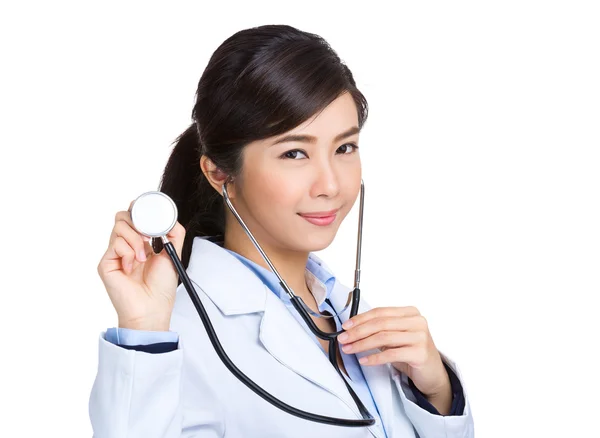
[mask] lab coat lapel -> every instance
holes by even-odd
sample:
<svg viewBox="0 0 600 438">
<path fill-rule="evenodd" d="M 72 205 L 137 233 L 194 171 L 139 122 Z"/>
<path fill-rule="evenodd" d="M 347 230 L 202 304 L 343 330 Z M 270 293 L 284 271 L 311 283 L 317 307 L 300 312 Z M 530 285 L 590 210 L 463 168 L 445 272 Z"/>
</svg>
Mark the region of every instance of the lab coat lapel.
<svg viewBox="0 0 600 438">
<path fill-rule="evenodd" d="M 186 271 L 192 282 L 204 292 L 225 316 L 247 314 L 264 311 L 265 299 L 267 295 L 267 288 L 257 276 L 244 266 L 242 262 L 220 246 L 204 237 L 195 237 L 193 243 L 188 267 Z"/>
<path fill-rule="evenodd" d="M 286 367 L 332 394 L 345 403 L 358 420 L 362 418 L 342 378 L 333 367 L 322 349 L 312 339 L 279 298 L 236 258 L 218 245 L 201 237 L 195 237 L 193 243 L 191 256 L 187 272 L 193 283 L 202 290 L 220 310 L 226 316 L 238 315 L 263 311 L 259 331 L 259 338 L 265 348 L 272 356 Z M 385 366 L 368 367 L 360 366 L 372 393 L 389 436 L 389 425 L 394 421 L 391 417 L 392 390 L 389 369 Z M 330 299 L 335 309 L 342 309 L 346 303 L 349 289 L 336 281 Z M 358 313 L 362 313 L 370 309 L 367 303 L 361 300 Z M 348 319 L 350 308 L 340 315 L 342 323 Z M 380 431 L 372 427 L 368 429 L 377 437 L 381 437 Z M 312 258 L 328 269 L 319 258 L 311 254 Z M 370 351 L 357 354 L 358 359 L 374 351 Z M 221 281 L 226 274 L 227 281 Z"/>
<path fill-rule="evenodd" d="M 281 363 L 291 370 L 334 395 L 344 402 L 358 418 L 362 418 L 342 379 L 330 363 L 325 354 L 293 316 L 283 302 L 264 285 L 261 280 L 236 258 L 218 245 L 202 237 L 196 237 L 193 243 L 191 256 L 187 272 L 193 283 L 205 293 L 224 315 L 229 316 L 259 312 L 263 312 L 259 330 L 259 338 L 266 350 Z M 227 281 L 222 280 L 226 274 Z"/>
<path fill-rule="evenodd" d="M 265 309 L 261 323 L 259 337 L 266 350 L 281 363 L 291 370 L 339 398 L 354 412 L 357 419 L 362 418 L 342 379 L 329 361 L 323 350 L 311 338 L 305 330 L 291 314 L 280 299 L 272 293 L 267 295 Z"/>
</svg>

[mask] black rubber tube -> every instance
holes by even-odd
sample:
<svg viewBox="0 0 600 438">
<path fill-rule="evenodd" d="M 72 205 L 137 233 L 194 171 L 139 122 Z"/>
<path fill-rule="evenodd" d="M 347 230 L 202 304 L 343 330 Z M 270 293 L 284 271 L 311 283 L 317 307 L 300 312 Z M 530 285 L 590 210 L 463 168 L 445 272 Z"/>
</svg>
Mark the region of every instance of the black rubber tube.
<svg viewBox="0 0 600 438">
<path fill-rule="evenodd" d="M 276 407 L 290 414 L 310 421 L 337 426 L 352 427 L 365 427 L 375 424 L 375 419 L 369 419 L 358 420 L 354 419 L 342 419 L 315 414 L 300 410 L 289 405 L 281 401 L 262 389 L 237 368 L 226 354 L 219 341 L 215 331 L 205 310 L 171 242 L 167 242 L 164 246 L 167 252 L 171 258 L 186 289 L 203 323 L 212 344 L 217 354 L 230 372 L 255 393 Z M 347 386 L 350 390 L 353 397 L 359 403 L 359 410 L 364 407 L 351 389 L 346 380 L 342 377 Z M 335 359 L 337 372 L 341 374 Z M 333 350 L 330 343 L 330 352 Z M 304 316 L 304 312 L 300 313 Z"/>
</svg>

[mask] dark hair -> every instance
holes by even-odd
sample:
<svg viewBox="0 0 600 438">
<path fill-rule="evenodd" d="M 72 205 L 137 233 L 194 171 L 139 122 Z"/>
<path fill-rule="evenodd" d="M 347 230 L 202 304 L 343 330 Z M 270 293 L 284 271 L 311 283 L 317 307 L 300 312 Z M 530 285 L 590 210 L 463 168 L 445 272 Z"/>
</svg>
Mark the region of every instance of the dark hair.
<svg viewBox="0 0 600 438">
<path fill-rule="evenodd" d="M 175 141 L 175 145 L 164 170 L 159 190 L 171 197 L 178 207 L 178 220 L 187 231 L 182 251 L 182 263 L 187 269 L 194 236 L 224 236 L 225 215 L 223 198 L 212 187 L 202 172 L 199 164 L 201 155 L 205 155 L 227 175 L 234 177 L 240 173 L 243 147 L 250 142 L 282 134 L 296 127 L 322 110 L 343 93 L 349 92 L 357 106 L 359 129 L 365 123 L 368 111 L 367 100 L 357 88 L 351 72 L 325 40 L 320 36 L 302 31 L 287 25 L 265 25 L 239 31 L 225 40 L 213 54 L 198 83 L 191 124 Z M 162 245 L 161 239 L 154 239 L 155 251 L 160 252 Z"/>
</svg>

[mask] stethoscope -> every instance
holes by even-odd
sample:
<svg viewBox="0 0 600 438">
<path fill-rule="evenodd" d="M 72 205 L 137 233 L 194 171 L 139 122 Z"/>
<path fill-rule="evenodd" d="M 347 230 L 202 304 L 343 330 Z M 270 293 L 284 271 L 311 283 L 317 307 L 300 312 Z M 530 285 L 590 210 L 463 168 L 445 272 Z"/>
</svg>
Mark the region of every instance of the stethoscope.
<svg viewBox="0 0 600 438">
<path fill-rule="evenodd" d="M 346 380 L 338 365 L 336 354 L 339 348 L 337 338 L 344 330 L 332 333 L 324 332 L 317 327 L 310 315 L 321 318 L 332 318 L 341 314 L 351 305 L 350 319 L 357 314 L 360 300 L 360 272 L 364 195 L 364 184 L 361 180 L 358 233 L 355 273 L 353 290 L 349 293 L 346 305 L 339 313 L 326 315 L 313 312 L 300 297 L 297 297 L 278 272 L 232 204 L 227 191 L 227 181 L 223 186 L 223 194 L 225 202 L 272 271 L 275 273 L 282 287 L 288 295 L 292 304 L 315 335 L 321 339 L 329 341 L 329 360 L 340 375 L 363 416 L 363 420 L 342 419 L 315 414 L 300 410 L 285 403 L 263 390 L 234 365 L 223 349 L 206 312 L 179 258 L 173 245 L 166 236 L 176 223 L 178 214 L 176 204 L 168 195 L 159 191 L 150 191 L 139 196 L 130 207 L 131 218 L 135 229 L 144 236 L 161 239 L 165 249 L 172 260 L 185 287 L 203 323 L 215 351 L 229 371 L 254 392 L 273 405 L 282 410 L 297 417 L 316 422 L 338 426 L 359 427 L 374 425 L 376 421 L 363 404 Z M 332 309 L 331 301 L 326 300 Z"/>
</svg>

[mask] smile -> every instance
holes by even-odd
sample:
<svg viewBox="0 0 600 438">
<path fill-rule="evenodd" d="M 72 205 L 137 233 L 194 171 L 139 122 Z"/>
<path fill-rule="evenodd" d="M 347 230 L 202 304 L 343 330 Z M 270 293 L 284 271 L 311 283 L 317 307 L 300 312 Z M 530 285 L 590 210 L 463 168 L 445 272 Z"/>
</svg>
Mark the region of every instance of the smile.
<svg viewBox="0 0 600 438">
<path fill-rule="evenodd" d="M 314 225 L 321 226 L 325 226 L 330 224 L 334 222 L 336 218 L 338 210 L 331 210 L 333 211 L 326 212 L 304 213 L 306 214 L 297 213 L 303 218 L 310 223 Z"/>
</svg>

